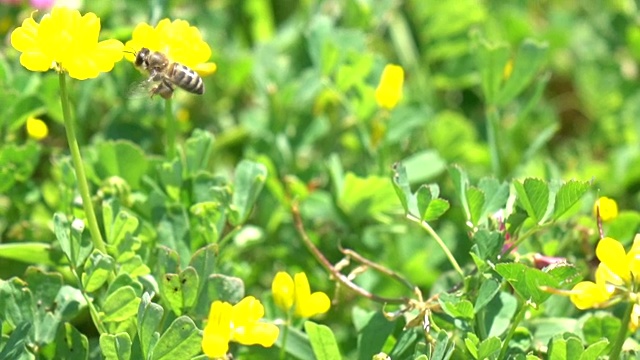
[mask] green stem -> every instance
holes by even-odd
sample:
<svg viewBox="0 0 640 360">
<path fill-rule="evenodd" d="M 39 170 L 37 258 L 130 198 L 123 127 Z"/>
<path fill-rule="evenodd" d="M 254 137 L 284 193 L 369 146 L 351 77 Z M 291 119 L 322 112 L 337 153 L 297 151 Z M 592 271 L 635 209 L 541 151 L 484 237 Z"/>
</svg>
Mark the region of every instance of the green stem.
<svg viewBox="0 0 640 360">
<path fill-rule="evenodd" d="M 453 255 L 444 242 L 428 223 L 410 214 L 407 214 L 407 218 L 412 221 L 419 223 L 421 227 L 427 231 L 431 235 L 441 248 L 456 271 L 461 277 L 464 282 L 464 273 Z"/>
<path fill-rule="evenodd" d="M 487 138 L 490 152 L 493 175 L 500 179 L 502 176 L 501 159 L 499 147 L 498 142 L 498 136 L 497 131 L 499 119 L 498 109 L 491 105 L 485 112 L 487 123 Z"/>
<path fill-rule="evenodd" d="M 75 131 L 74 121 L 71 119 L 68 94 L 66 83 L 66 74 L 60 71 L 59 76 L 61 98 L 61 102 L 66 133 L 69 147 L 78 183 L 79 191 L 81 196 L 86 217 L 92 240 L 95 248 L 105 254 L 107 253 L 103 239 L 99 229 L 91 198 L 78 143 Z"/>
<path fill-rule="evenodd" d="M 282 340 L 280 352 L 280 360 L 285 360 L 287 356 L 286 351 L 286 344 L 288 336 L 289 328 L 289 320 L 287 320 L 287 323 L 283 325 Z"/>
<path fill-rule="evenodd" d="M 177 125 L 176 120 L 173 114 L 172 107 L 172 102 L 171 98 L 165 99 L 165 109 L 166 131 L 166 135 L 167 156 L 170 161 L 174 158 L 176 151 L 176 147 Z"/>
<path fill-rule="evenodd" d="M 622 349 L 624 343 L 627 338 L 628 329 L 634 302 L 629 301 L 626 306 L 625 312 L 623 316 L 619 332 L 613 345 L 610 352 L 609 357 L 610 360 L 615 360 L 619 359 Z"/>
<path fill-rule="evenodd" d="M 519 301 L 520 307 L 519 311 L 514 317 L 506 337 L 503 342 L 503 344 L 498 359 L 505 359 L 506 354 L 509 347 L 509 343 L 511 339 L 512 339 L 519 324 L 525 316 L 527 308 L 527 305 Z"/>
</svg>

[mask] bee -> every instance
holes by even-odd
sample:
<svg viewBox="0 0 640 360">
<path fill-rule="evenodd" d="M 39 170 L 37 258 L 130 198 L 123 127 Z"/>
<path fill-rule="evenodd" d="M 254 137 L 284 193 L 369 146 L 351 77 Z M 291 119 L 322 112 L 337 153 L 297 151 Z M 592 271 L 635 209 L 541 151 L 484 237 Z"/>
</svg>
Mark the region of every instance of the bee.
<svg viewBox="0 0 640 360">
<path fill-rule="evenodd" d="M 157 84 L 151 88 L 151 97 L 157 94 L 168 100 L 172 95 L 176 86 L 191 93 L 200 95 L 204 93 L 205 87 L 202 79 L 195 71 L 188 67 L 179 63 L 170 61 L 166 55 L 160 52 L 152 51 L 147 48 L 142 48 L 136 55 L 134 63 L 136 67 L 140 68 L 148 72 L 149 76 L 146 82 Z"/>
</svg>

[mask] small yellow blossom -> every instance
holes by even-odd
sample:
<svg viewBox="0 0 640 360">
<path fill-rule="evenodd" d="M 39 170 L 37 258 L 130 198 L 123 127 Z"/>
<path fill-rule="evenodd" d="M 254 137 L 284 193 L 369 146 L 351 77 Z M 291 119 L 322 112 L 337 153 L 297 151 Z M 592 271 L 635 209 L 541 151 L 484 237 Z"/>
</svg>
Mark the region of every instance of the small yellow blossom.
<svg viewBox="0 0 640 360">
<path fill-rule="evenodd" d="M 127 48 L 137 52 L 142 48 L 147 48 L 152 51 L 157 51 L 162 53 L 172 60 L 188 67 L 196 71 L 199 75 L 204 76 L 213 74 L 217 68 L 215 63 L 211 62 L 207 62 L 211 56 L 211 50 L 209 46 L 202 38 L 201 34 L 197 28 L 189 25 L 188 21 L 182 20 L 174 20 L 173 22 L 168 19 L 162 19 L 155 28 L 146 23 L 142 23 L 136 26 L 133 32 L 131 40 L 126 43 Z M 126 54 L 127 60 L 134 61 L 136 57 L 132 54 Z"/>
<path fill-rule="evenodd" d="M 107 72 L 112 70 L 115 62 L 120 61 L 123 56 L 123 44 L 119 41 L 111 39 L 99 42 L 100 20 L 95 14 L 90 12 L 81 16 L 80 12 L 63 7 L 54 7 L 50 14 L 45 14 L 38 24 L 33 18 L 26 18 L 20 26 L 11 33 L 11 43 L 14 48 L 22 53 L 20 57 L 20 63 L 29 70 L 43 72 L 53 68 L 59 71 L 65 71 L 73 78 L 81 80 L 97 77 L 101 72 Z"/>
<path fill-rule="evenodd" d="M 503 78 L 504 80 L 508 80 L 513 72 L 514 64 L 512 59 L 510 59 L 505 65 L 503 69 Z"/>
<path fill-rule="evenodd" d="M 610 198 L 606 197 L 600 197 L 594 205 L 594 215 L 599 211 L 600 218 L 605 222 L 615 219 L 618 215 L 618 207 L 616 201 Z"/>
<path fill-rule="evenodd" d="M 388 109 L 393 109 L 398 103 L 402 96 L 402 91 L 404 79 L 404 71 L 401 66 L 389 64 L 385 66 L 378 86 L 375 91 L 375 99 L 380 107 Z"/>
<path fill-rule="evenodd" d="M 27 119 L 26 124 L 26 130 L 29 137 L 35 140 L 41 140 L 47 137 L 49 131 L 47 126 L 45 122 L 32 116 Z"/>
<path fill-rule="evenodd" d="M 229 342 L 232 341 L 245 345 L 253 345 L 258 344 L 264 347 L 271 347 L 275 342 L 279 335 L 279 328 L 275 325 L 258 321 L 264 316 L 264 308 L 260 301 L 251 296 L 247 296 L 234 306 L 226 302 L 216 301 L 212 303 L 207 324 L 204 330 L 202 345 L 203 350 L 206 355 L 211 358 L 223 358 L 229 350 Z"/>
<path fill-rule="evenodd" d="M 295 274 L 293 280 L 290 275 L 285 272 L 278 272 L 275 277 L 272 284 L 272 291 L 275 303 L 278 307 L 287 312 L 294 308 L 294 313 L 297 317 L 304 318 L 309 318 L 319 314 L 326 313 L 330 307 L 330 299 L 324 292 L 317 292 L 311 293 L 309 283 L 306 274 L 302 272 Z"/>
</svg>

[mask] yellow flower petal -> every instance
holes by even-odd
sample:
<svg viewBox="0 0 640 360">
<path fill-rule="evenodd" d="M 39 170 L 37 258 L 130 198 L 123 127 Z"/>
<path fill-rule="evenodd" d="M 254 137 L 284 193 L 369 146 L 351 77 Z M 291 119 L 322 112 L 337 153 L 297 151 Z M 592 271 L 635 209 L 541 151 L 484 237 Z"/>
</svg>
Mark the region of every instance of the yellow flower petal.
<svg viewBox="0 0 640 360">
<path fill-rule="evenodd" d="M 616 201 L 607 197 L 600 197 L 594 205 L 594 215 L 598 210 L 602 221 L 606 222 L 615 219 L 618 215 L 618 207 Z"/>
<path fill-rule="evenodd" d="M 240 302 L 233 306 L 232 313 L 232 318 L 233 326 L 236 328 L 257 322 L 260 319 L 264 316 L 264 308 L 260 301 L 252 296 L 248 296 L 243 298 Z"/>
<path fill-rule="evenodd" d="M 244 345 L 260 345 L 264 347 L 271 347 L 276 341 L 279 335 L 279 329 L 275 324 L 261 323 L 255 323 L 236 330 L 234 334 L 234 341 Z"/>
<path fill-rule="evenodd" d="M 625 250 L 621 243 L 614 239 L 609 237 L 605 237 L 599 241 L 596 250 L 596 254 L 599 260 L 604 264 L 615 274 L 626 282 L 629 282 L 631 276 L 628 262 Z"/>
<path fill-rule="evenodd" d="M 49 131 L 47 126 L 45 122 L 41 120 L 34 117 L 29 117 L 26 122 L 26 126 L 27 134 L 32 138 L 36 140 L 41 140 L 47 137 Z"/>
<path fill-rule="evenodd" d="M 202 77 L 211 75 L 217 71 L 217 64 L 212 62 L 208 62 L 200 64 L 199 64 L 193 67 L 193 70 L 197 72 Z"/>
<path fill-rule="evenodd" d="M 290 275 L 285 272 L 278 272 L 274 278 L 272 285 L 272 292 L 275 304 L 281 309 L 287 312 L 290 310 L 293 305 L 294 301 L 294 282 Z"/>
<path fill-rule="evenodd" d="M 203 351 L 208 357 L 215 358 L 224 356 L 227 352 L 229 347 L 228 344 L 231 339 L 231 323 L 232 307 L 229 303 L 218 301 L 214 301 L 211 306 L 207 325 L 204 330 L 202 344 Z"/>
<path fill-rule="evenodd" d="M 604 287 L 589 281 L 584 281 L 575 285 L 571 291 L 570 299 L 578 309 L 582 310 L 591 308 L 598 307 L 607 301 L 610 296 Z"/>
<path fill-rule="evenodd" d="M 401 66 L 389 64 L 385 66 L 378 86 L 375 91 L 375 99 L 380 107 L 388 109 L 393 109 L 398 103 L 402 96 L 402 90 L 404 79 L 404 71 Z"/>
<path fill-rule="evenodd" d="M 330 305 L 330 301 L 327 295 L 321 292 L 317 292 L 313 294 L 310 293 L 310 288 L 306 274 L 302 272 L 294 275 L 295 291 L 295 313 L 297 317 L 308 318 L 328 311 Z"/>
</svg>

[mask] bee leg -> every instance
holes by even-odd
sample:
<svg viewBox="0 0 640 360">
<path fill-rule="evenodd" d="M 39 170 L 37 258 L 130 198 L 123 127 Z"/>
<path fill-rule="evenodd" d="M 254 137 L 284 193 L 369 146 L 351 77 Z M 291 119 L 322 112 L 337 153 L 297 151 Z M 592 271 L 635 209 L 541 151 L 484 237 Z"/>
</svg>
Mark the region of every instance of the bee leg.
<svg viewBox="0 0 640 360">
<path fill-rule="evenodd" d="M 163 81 L 155 87 L 152 92 L 152 96 L 156 94 L 160 95 L 162 98 L 167 99 L 171 98 L 172 95 L 174 91 L 174 89 L 170 82 L 164 81 Z"/>
</svg>

